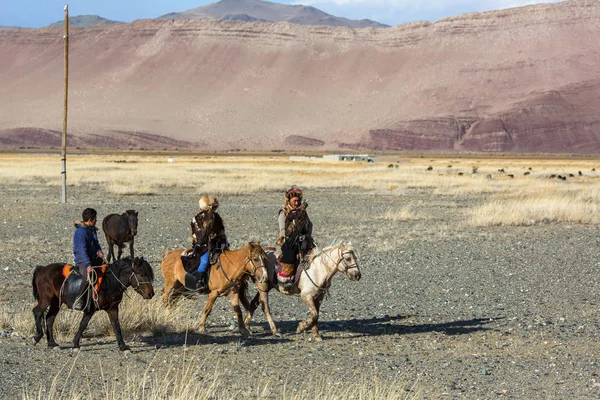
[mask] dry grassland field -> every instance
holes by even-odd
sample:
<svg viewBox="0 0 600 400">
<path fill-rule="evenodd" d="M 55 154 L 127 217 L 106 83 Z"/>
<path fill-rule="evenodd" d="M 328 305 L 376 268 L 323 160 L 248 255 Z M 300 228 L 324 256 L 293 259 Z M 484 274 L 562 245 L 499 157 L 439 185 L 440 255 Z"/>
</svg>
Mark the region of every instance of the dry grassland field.
<svg viewBox="0 0 600 400">
<path fill-rule="evenodd" d="M 600 251 L 600 161 L 580 159 L 405 158 L 386 156 L 374 163 L 290 162 L 287 156 L 174 156 L 171 164 L 167 156 L 119 155 L 70 155 L 67 160 L 68 204 L 61 204 L 60 155 L 2 154 L 0 162 L 0 398 L 211 399 L 255 398 L 268 399 L 438 399 L 442 398 L 587 399 L 600 398 Z M 319 316 L 323 342 L 310 341 L 310 334 L 296 334 L 297 323 L 308 315 L 301 299 L 271 292 L 271 310 L 284 338 L 272 337 L 263 312 L 256 311 L 250 338 L 242 338 L 234 326 L 234 315 L 227 298 L 218 298 L 203 335 L 196 330 L 206 296 L 186 299 L 170 310 L 163 309 L 159 293 L 164 283 L 159 267 L 163 249 L 191 244 L 189 221 L 197 211 L 197 199 L 204 193 L 218 196 L 222 214 L 233 249 L 255 240 L 272 247 L 277 238 L 277 212 L 283 202 L 283 191 L 292 184 L 303 187 L 318 244 L 323 247 L 339 239 L 351 240 L 358 252 L 362 278 L 358 283 L 336 274 Z M 104 311 L 96 314 L 84 336 L 80 352 L 72 351 L 72 341 L 81 313 L 63 308 L 54 327 L 61 350 L 48 350 L 45 337 L 36 347 L 31 343 L 34 327 L 31 281 L 34 266 L 73 261 L 72 248 L 73 223 L 87 206 L 97 209 L 100 222 L 105 215 L 134 209 L 140 213 L 135 253 L 148 259 L 156 274 L 154 299 L 144 300 L 131 289 L 121 306 L 120 319 L 130 353 L 120 352 Z M 106 253 L 106 240 L 99 234 Z"/>
</svg>

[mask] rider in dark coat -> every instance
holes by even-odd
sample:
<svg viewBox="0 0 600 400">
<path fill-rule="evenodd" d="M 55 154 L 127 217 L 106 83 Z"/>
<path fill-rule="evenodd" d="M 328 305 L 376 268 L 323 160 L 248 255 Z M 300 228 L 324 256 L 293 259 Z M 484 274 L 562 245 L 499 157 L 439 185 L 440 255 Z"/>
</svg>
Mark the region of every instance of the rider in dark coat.
<svg viewBox="0 0 600 400">
<path fill-rule="evenodd" d="M 298 264 L 311 249 L 315 247 L 312 235 L 313 225 L 306 211 L 308 204 L 302 201 L 302 191 L 298 188 L 292 187 L 285 192 L 285 204 L 284 208 L 280 209 L 278 217 L 279 229 L 279 239 L 276 244 L 281 246 L 282 254 L 280 260 L 282 271 L 279 276 L 281 282 L 292 284 L 296 268 Z"/>
<path fill-rule="evenodd" d="M 97 219 L 97 211 L 91 208 L 86 208 L 82 213 L 82 221 L 74 223 L 76 229 L 73 238 L 73 251 L 75 259 L 75 263 L 79 271 L 83 278 L 83 282 L 78 304 L 74 305 L 74 308 L 82 308 L 83 295 L 88 288 L 88 275 L 93 271 L 92 266 L 101 266 L 104 262 L 104 255 L 98 240 L 96 223 Z"/>
<path fill-rule="evenodd" d="M 192 219 L 191 224 L 193 244 L 193 251 L 191 257 L 201 256 L 197 270 L 192 274 L 196 277 L 197 283 L 196 289 L 201 293 L 207 292 L 207 271 L 209 264 L 216 262 L 216 259 L 220 253 L 229 247 L 222 218 L 218 213 L 218 208 L 219 204 L 217 198 L 205 196 L 200 197 L 199 204 L 200 212 Z"/>
</svg>

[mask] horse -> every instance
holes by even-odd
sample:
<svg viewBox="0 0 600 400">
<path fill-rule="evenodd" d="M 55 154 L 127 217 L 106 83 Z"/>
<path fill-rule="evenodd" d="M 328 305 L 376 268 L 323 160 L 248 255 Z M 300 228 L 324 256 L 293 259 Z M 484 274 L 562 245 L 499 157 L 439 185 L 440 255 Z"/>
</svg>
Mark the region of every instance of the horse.
<svg viewBox="0 0 600 400">
<path fill-rule="evenodd" d="M 211 265 L 208 283 L 209 292 L 203 314 L 199 323 L 199 333 L 206 333 L 205 323 L 217 297 L 227 295 L 231 303 L 237 318 L 239 330 L 243 337 L 250 334 L 245 328 L 239 303 L 239 290 L 240 281 L 244 281 L 245 275 L 249 275 L 258 282 L 265 282 L 267 273 L 264 263 L 267 255 L 258 242 L 250 242 L 245 247 L 234 250 L 225 250 L 219 256 L 217 262 Z M 176 302 L 180 296 L 195 290 L 195 279 L 185 271 L 181 258 L 182 254 L 187 253 L 187 249 L 180 248 L 164 250 L 161 268 L 164 279 L 164 287 L 161 292 L 164 306 L 168 307 Z M 188 283 L 186 286 L 186 274 Z"/>
<path fill-rule="evenodd" d="M 107 311 L 120 351 L 126 351 L 130 348 L 124 343 L 118 317 L 120 303 L 126 290 L 130 286 L 145 299 L 151 299 L 154 295 L 153 285 L 154 275 L 151 265 L 142 257 L 137 257 L 132 261 L 128 256 L 107 266 L 97 293 L 97 301 L 92 301 L 84 311 L 79 327 L 73 341 L 73 348 L 79 349 L 81 336 L 94 313 L 99 310 Z M 37 266 L 33 272 L 32 285 L 34 299 L 39 302 L 32 310 L 35 318 L 36 332 L 33 338 L 34 344 L 38 343 L 43 336 L 42 324 L 45 320 L 46 332 L 49 349 L 58 346 L 54 339 L 53 332 L 53 324 L 62 303 L 67 303 L 67 298 L 69 280 L 65 281 L 63 274 L 64 263 L 54 263 L 44 266 Z"/>
<path fill-rule="evenodd" d="M 245 326 L 249 330 L 253 314 L 260 302 L 271 329 L 273 335 L 282 337 L 273 320 L 270 313 L 268 292 L 274 288 L 285 295 L 299 295 L 308 308 L 311 315 L 305 320 L 300 322 L 297 328 L 298 335 L 312 326 L 312 336 L 315 341 L 322 341 L 318 328 L 318 320 L 320 307 L 333 277 L 338 271 L 343 273 L 352 281 L 360 280 L 361 274 L 358 264 L 358 257 L 350 242 L 341 242 L 321 249 L 315 248 L 309 257 L 308 268 L 299 271 L 299 277 L 291 288 L 284 288 L 278 283 L 276 275 L 276 255 L 274 249 L 267 249 L 268 260 L 266 265 L 269 279 L 264 283 L 256 283 L 257 293 L 250 303 L 246 297 L 247 283 L 243 282 L 240 291 L 240 300 L 247 313 L 245 320 Z"/>
<path fill-rule="evenodd" d="M 113 246 L 116 244 L 118 248 L 118 252 L 117 259 L 121 259 L 123 249 L 125 244 L 129 244 L 130 253 L 130 257 L 134 259 L 134 238 L 137 233 L 138 217 L 138 213 L 134 210 L 128 210 L 121 215 L 117 214 L 110 214 L 105 217 L 102 223 L 102 226 L 109 248 L 107 259 L 110 262 L 115 260 Z"/>
</svg>

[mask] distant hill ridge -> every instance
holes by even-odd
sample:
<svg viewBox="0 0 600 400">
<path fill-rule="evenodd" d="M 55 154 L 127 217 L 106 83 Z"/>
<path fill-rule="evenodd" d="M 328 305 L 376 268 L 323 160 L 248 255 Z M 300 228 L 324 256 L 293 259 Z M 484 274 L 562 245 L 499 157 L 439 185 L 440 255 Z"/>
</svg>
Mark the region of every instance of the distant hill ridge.
<svg viewBox="0 0 600 400">
<path fill-rule="evenodd" d="M 171 12 L 155 19 L 160 20 L 204 19 L 228 21 L 259 22 L 287 22 L 302 25 L 313 25 L 340 26 L 352 28 L 386 28 L 390 26 L 366 19 L 360 20 L 352 20 L 331 15 L 311 6 L 281 4 L 258 0 L 222 0 L 218 2 L 180 12 Z M 109 20 L 96 15 L 69 16 L 69 25 L 75 27 L 84 27 L 115 24 L 121 24 L 125 22 Z M 57 21 L 48 26 L 63 26 L 65 21 Z"/>
<path fill-rule="evenodd" d="M 119 24 L 123 24 L 124 22 L 110 20 L 100 17 L 96 15 L 81 15 L 79 16 L 75 16 L 69 17 L 69 26 L 78 27 L 84 27 L 104 25 Z M 64 19 L 50 24 L 50 26 L 64 26 Z"/>
<path fill-rule="evenodd" d="M 297 25 L 287 22 L 270 23 L 189 19 L 138 20 L 132 23 L 73 29 L 70 37 L 69 134 L 80 139 L 79 147 L 130 147 L 138 143 L 145 148 L 200 148 L 207 151 L 236 149 L 260 151 L 309 149 L 322 151 L 407 150 L 570 153 L 600 154 L 600 40 L 600 2 L 583 0 L 537 5 L 483 13 L 470 13 L 433 22 L 417 22 L 384 29 Z M 56 142 L 62 126 L 64 40 L 59 26 L 39 29 L 0 29 L 0 54 L 8 55 L 7 62 L 0 62 L 0 147 L 33 146 Z"/>
<path fill-rule="evenodd" d="M 181 12 L 174 12 L 159 17 L 156 19 L 209 19 L 277 22 L 288 22 L 303 25 L 345 26 L 351 28 L 385 28 L 390 26 L 366 19 L 358 20 L 352 20 L 331 15 L 311 6 L 281 4 L 258 0 L 222 0 L 218 2 Z"/>
</svg>

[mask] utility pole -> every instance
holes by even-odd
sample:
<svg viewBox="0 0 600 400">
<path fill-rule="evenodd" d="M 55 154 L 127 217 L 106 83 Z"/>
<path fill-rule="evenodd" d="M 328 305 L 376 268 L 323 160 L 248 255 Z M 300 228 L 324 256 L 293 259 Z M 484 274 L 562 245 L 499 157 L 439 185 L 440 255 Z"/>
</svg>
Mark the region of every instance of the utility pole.
<svg viewBox="0 0 600 400">
<path fill-rule="evenodd" d="M 66 146 L 67 124 L 68 93 L 68 59 L 69 27 L 68 4 L 64 4 L 64 9 L 64 105 L 63 120 L 62 143 L 62 159 L 61 157 L 62 165 L 62 203 L 67 203 L 66 186 Z"/>
</svg>

